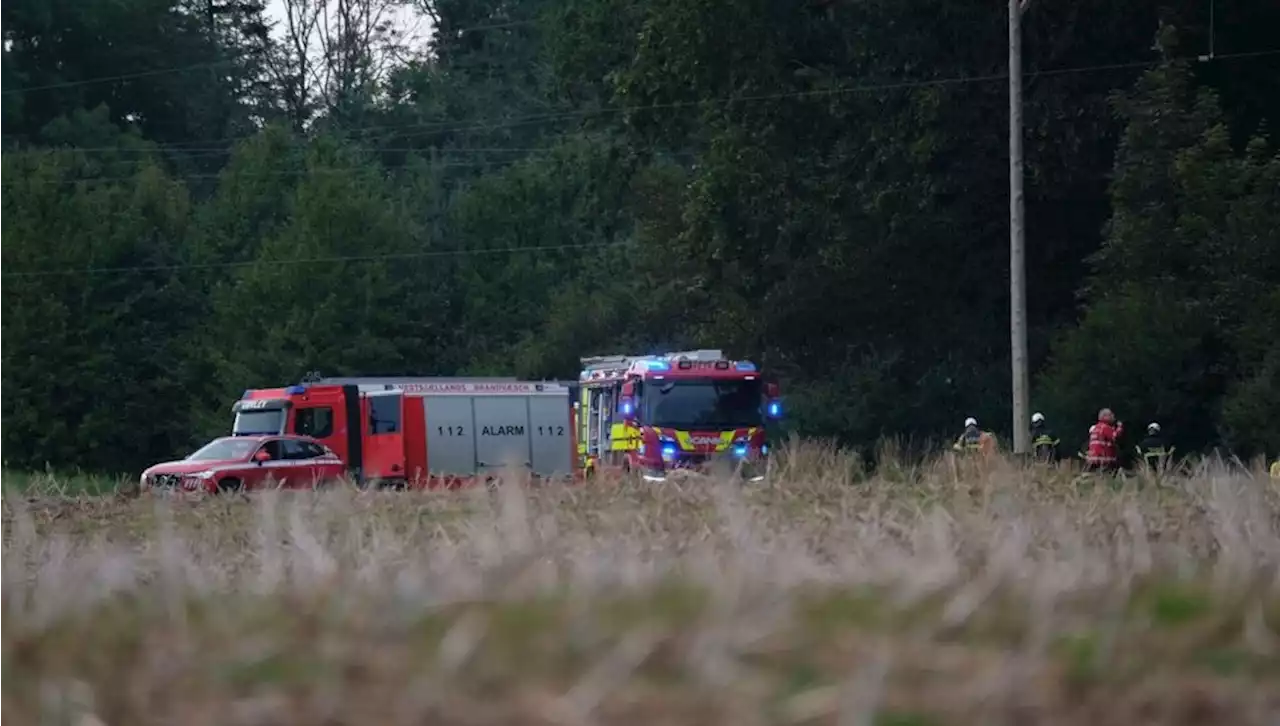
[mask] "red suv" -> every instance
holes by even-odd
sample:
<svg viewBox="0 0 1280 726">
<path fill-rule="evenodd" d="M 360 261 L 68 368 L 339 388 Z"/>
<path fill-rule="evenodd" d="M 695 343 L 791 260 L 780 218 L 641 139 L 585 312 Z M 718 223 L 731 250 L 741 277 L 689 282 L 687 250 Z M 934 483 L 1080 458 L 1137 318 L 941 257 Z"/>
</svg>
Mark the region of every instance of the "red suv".
<svg viewBox="0 0 1280 726">
<path fill-rule="evenodd" d="M 142 473 L 140 482 L 141 490 L 173 490 L 217 492 L 260 488 L 264 486 L 294 489 L 309 488 L 339 480 L 345 475 L 345 465 L 334 452 L 309 437 L 293 435 L 260 435 L 256 436 L 233 436 L 217 438 L 183 459 L 154 465 Z"/>
</svg>

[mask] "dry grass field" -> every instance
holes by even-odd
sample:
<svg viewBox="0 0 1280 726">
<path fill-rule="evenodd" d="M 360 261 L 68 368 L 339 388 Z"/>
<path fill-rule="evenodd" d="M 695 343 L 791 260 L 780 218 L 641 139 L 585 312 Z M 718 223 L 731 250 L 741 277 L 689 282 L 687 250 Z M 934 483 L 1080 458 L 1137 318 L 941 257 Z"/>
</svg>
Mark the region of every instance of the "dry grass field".
<svg viewBox="0 0 1280 726">
<path fill-rule="evenodd" d="M 866 478 L 849 457 L 817 446 L 795 447 L 767 485 L 745 486 L 701 479 L 655 484 L 620 479 L 579 487 L 502 486 L 497 491 L 402 493 L 343 490 L 188 500 L 129 495 L 73 496 L 31 490 L 4 495 L 3 614 L 3 717 L 7 724 L 212 725 L 677 725 L 837 724 L 843 726 L 1274 724 L 1280 722 L 1280 493 L 1267 476 L 1213 464 L 1172 480 L 1081 481 L 1062 470 L 1017 468 L 999 460 L 980 470 L 943 460 L 918 468 L 888 465 Z"/>
</svg>

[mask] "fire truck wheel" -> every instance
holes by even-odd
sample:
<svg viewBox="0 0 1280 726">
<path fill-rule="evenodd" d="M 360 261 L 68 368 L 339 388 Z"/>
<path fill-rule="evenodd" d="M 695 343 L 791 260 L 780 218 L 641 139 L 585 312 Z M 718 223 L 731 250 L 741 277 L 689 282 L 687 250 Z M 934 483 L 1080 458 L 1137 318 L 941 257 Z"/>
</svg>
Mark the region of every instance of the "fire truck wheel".
<svg viewBox="0 0 1280 726">
<path fill-rule="evenodd" d="M 241 480 L 234 478 L 226 478 L 218 481 L 217 488 L 219 493 L 232 492 L 239 491 L 242 486 Z"/>
</svg>

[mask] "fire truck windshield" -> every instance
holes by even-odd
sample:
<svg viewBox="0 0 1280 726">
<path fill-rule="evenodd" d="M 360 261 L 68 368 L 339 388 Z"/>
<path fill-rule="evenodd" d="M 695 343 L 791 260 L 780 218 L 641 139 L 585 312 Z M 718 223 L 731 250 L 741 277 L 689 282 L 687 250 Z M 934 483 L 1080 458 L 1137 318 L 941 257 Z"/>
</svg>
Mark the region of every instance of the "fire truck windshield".
<svg viewBox="0 0 1280 726">
<path fill-rule="evenodd" d="M 644 420 L 647 425 L 685 430 L 721 430 L 762 425 L 761 386 L 759 380 L 736 379 L 714 380 L 698 380 L 648 381 L 642 391 Z"/>
<path fill-rule="evenodd" d="M 277 434 L 282 433 L 283 429 L 285 413 L 283 409 L 277 408 L 271 409 L 264 408 L 237 411 L 232 430 L 233 435 Z"/>
</svg>

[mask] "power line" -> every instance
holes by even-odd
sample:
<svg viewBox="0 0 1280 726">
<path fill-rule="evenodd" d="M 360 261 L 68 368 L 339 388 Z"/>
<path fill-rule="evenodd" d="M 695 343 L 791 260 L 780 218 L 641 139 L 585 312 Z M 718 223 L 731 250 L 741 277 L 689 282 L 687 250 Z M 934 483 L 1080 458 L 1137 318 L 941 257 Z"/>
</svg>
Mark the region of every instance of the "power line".
<svg viewBox="0 0 1280 726">
<path fill-rule="evenodd" d="M 25 94 L 26 93 L 132 80 L 140 78 L 233 66 L 244 60 L 246 56 L 240 58 L 194 64 L 186 66 L 175 66 L 131 73 L 97 77 L 72 81 L 68 81 L 16 89 L 4 90 L 3 95 Z M 535 22 L 525 20 L 467 27 L 450 30 L 451 33 L 465 33 L 486 30 L 502 29 L 532 24 Z"/>
<path fill-rule="evenodd" d="M 192 181 L 221 179 L 224 175 L 237 180 L 251 180 L 263 178 L 278 178 L 303 177 L 314 175 L 352 174 L 364 171 L 379 172 L 407 169 L 415 163 L 412 159 L 394 163 L 383 163 L 377 162 L 367 165 L 344 165 L 306 168 L 245 171 L 195 172 L 184 173 L 174 172 L 157 167 L 143 167 L 131 174 L 114 176 L 93 176 L 47 179 L 33 179 L 29 177 L 22 177 L 10 183 L 16 185 L 36 185 L 46 186 L 127 182 L 136 181 L 144 168 L 159 168 L 165 181 Z M 492 169 L 530 160 L 543 159 L 556 147 L 528 149 L 528 155 L 516 159 L 442 160 L 422 159 L 428 169 Z M 679 158 L 697 158 L 692 152 L 673 152 L 671 156 Z M 1111 178 L 1112 171 L 1102 171 L 1096 178 Z M 1075 179 L 1087 178 L 1076 174 Z M 455 184 L 445 184 L 447 188 Z"/>
<path fill-rule="evenodd" d="M 770 100 L 892 90 L 1008 80 L 1009 73 L 851 85 L 833 88 L 780 92 L 711 99 L 586 109 L 550 114 L 539 114 L 498 123 L 446 124 L 419 132 L 426 133 L 454 131 L 483 130 L 540 121 L 624 111 L 667 110 L 719 103 L 755 103 Z M 1161 64 L 1162 60 L 1151 60 L 1053 69 L 1023 74 L 1023 78 L 1136 69 Z M 309 173 L 343 173 L 365 167 L 328 167 L 322 169 L 255 172 L 247 176 L 288 176 Z M 81 149 L 73 147 L 20 150 L 17 154 L 38 154 L 53 151 L 110 153 L 119 150 L 108 147 Z M 1254 58 L 1280 55 L 1280 49 L 1216 55 L 1213 60 Z M 48 184 L 125 181 L 134 179 L 134 175 L 113 177 L 91 177 L 83 179 L 49 180 Z M 501 161 L 484 161 L 468 162 L 433 162 L 436 167 L 457 168 L 486 168 Z M 421 128 L 428 124 L 407 124 L 359 127 L 350 130 L 357 132 L 373 130 L 397 130 Z M 168 174 L 169 178 L 192 180 L 220 178 L 225 171 L 214 173 Z M 375 153 L 425 151 L 414 147 L 391 147 L 361 146 L 365 150 Z M 521 153 L 521 149 L 485 148 L 485 153 Z M 205 147 L 211 155 L 231 153 L 234 149 L 212 149 Z M 187 151 L 184 147 L 156 144 L 153 148 Z M 553 151 L 556 147 L 543 147 L 523 150 L 532 153 Z M 468 149 L 447 149 L 444 154 L 469 153 Z M 1196 56 L 1174 60 L 1206 62 Z M 383 169 L 402 167 L 407 164 L 383 165 Z M 230 141 L 248 139 L 250 135 L 226 139 Z M 145 151 L 140 148 L 127 151 Z"/>
<path fill-rule="evenodd" d="M 17 156 L 46 154 L 50 152 L 89 153 L 151 154 L 159 150 L 181 151 L 193 157 L 208 156 L 220 156 L 234 153 L 235 147 L 181 147 L 165 144 L 157 144 L 149 147 L 81 147 L 72 146 L 43 147 L 15 150 L 6 153 Z M 439 153 L 526 153 L 542 151 L 549 147 L 456 147 L 458 148 L 441 149 Z M 432 151 L 433 147 L 407 147 L 359 146 L 355 148 L 380 153 L 403 153 Z"/>
<path fill-rule="evenodd" d="M 0 184 L 0 191 L 36 184 L 51 186 L 55 184 L 83 184 L 130 182 L 137 181 L 138 175 L 147 168 L 158 168 L 166 181 L 210 181 L 227 177 L 246 179 L 292 177 L 308 177 L 316 175 L 369 173 L 378 177 L 393 170 L 410 168 L 419 160 L 431 169 L 490 169 L 523 161 L 557 151 L 557 147 L 549 146 L 542 149 L 516 150 L 510 151 L 527 151 L 527 155 L 513 159 L 483 159 L 461 160 L 410 159 L 391 164 L 385 164 L 378 161 L 368 164 L 321 166 L 308 166 L 308 168 L 255 170 L 251 172 L 234 172 L 225 168 L 219 172 L 201 172 L 179 173 L 156 166 L 141 166 L 132 173 L 110 177 L 99 175 L 87 175 L 83 177 L 40 179 L 25 178 Z"/>
<path fill-rule="evenodd" d="M 450 33 L 463 33 L 484 30 L 502 29 L 514 27 L 521 27 L 535 24 L 536 21 L 530 20 L 519 20 L 506 22 L 458 28 L 449 30 Z M 434 28 L 438 31 L 438 27 Z"/>
<path fill-rule="evenodd" d="M 83 80 L 62 82 L 16 89 L 4 90 L 2 95 L 11 95 L 105 83 L 116 82 L 140 78 L 232 66 L 239 63 L 241 59 L 231 59 L 177 67 L 170 67 L 132 73 L 98 77 Z"/>
<path fill-rule="evenodd" d="M 830 88 L 729 96 L 691 101 L 677 101 L 647 104 L 607 106 L 596 109 L 577 109 L 529 116 L 491 123 L 450 124 L 446 122 L 377 126 L 352 129 L 358 131 L 422 129 L 425 133 L 474 130 L 485 130 L 523 125 L 528 123 L 622 112 L 672 110 L 718 104 L 753 103 L 791 98 L 816 97 L 943 86 L 1004 81 L 1009 77 L 1007 72 L 997 74 L 958 76 L 934 79 L 920 79 L 867 83 L 858 83 Z M 1135 69 L 1158 65 L 1165 61 L 1156 58 L 1151 60 L 1061 68 L 1022 74 L 1024 78 L 1044 77 Z M 1280 55 L 1280 49 L 1217 55 L 1214 60 L 1244 59 Z M 1174 60 L 1196 60 L 1195 57 Z"/>
<path fill-rule="evenodd" d="M 1009 80 L 1008 72 L 991 74 L 853 84 L 820 89 L 783 91 L 687 101 L 678 101 L 644 104 L 607 106 L 591 109 L 574 109 L 487 122 L 451 122 L 439 121 L 350 127 L 350 132 L 399 131 L 418 130 L 406 138 L 435 133 L 483 131 L 514 127 L 536 123 L 627 112 L 673 110 L 720 104 L 754 103 L 791 98 L 805 98 L 993 82 Z M 1157 58 L 1151 60 L 1070 67 L 1023 73 L 1024 79 L 1139 69 L 1158 65 L 1166 61 Z M 1208 61 L 1253 59 L 1280 55 L 1280 48 L 1230 54 L 1218 54 Z M 216 140 L 230 143 L 254 137 L 259 131 L 246 134 L 226 137 Z M 157 145 L 157 147 L 179 151 L 186 147 L 181 144 Z M 1199 57 L 1186 57 L 1173 60 L 1198 61 Z M 200 140 L 189 143 L 209 144 L 211 140 Z"/>
<path fill-rule="evenodd" d="M 556 114 L 534 115 L 513 123 L 624 111 L 677 109 L 717 103 L 751 103 L 769 100 L 927 87 L 957 84 L 991 82 L 1009 79 L 1009 73 L 865 84 L 825 89 L 780 92 L 694 101 L 660 103 L 585 110 Z M 1049 76 L 1142 68 L 1160 64 L 1161 60 L 1151 60 L 1056 69 L 1023 74 L 1024 77 Z M 366 167 L 329 167 L 321 169 L 297 170 L 253 173 L 249 176 L 284 176 L 314 173 L 345 173 Z M 1253 58 L 1280 55 L 1280 49 L 1217 55 L 1212 60 Z M 42 271 L 3 273 L 4 276 L 40 276 L 70 274 L 97 273 L 93 270 Z M 94 177 L 83 179 L 52 180 L 48 183 L 66 183 L 132 180 L 135 175 L 121 177 Z M 234 267 L 261 263 L 256 260 L 226 263 L 213 263 L 194 267 Z M 415 253 L 409 257 L 425 257 L 456 254 L 470 254 L 470 251 L 439 251 L 428 253 Z M 167 175 L 171 178 L 193 179 L 221 177 L 223 172 L 211 174 Z M 481 168 L 489 164 L 444 162 L 445 167 Z M 499 127 L 503 125 L 476 124 L 457 126 L 453 130 Z M 511 248 L 504 251 L 535 251 L 541 249 L 564 249 L 573 247 L 558 247 L 544 248 Z M 315 261 L 357 261 L 365 258 L 322 258 Z M 102 272 L 150 269 L 146 268 L 102 268 Z M 380 127 L 391 129 L 416 127 L 411 125 Z M 304 264 L 307 260 L 298 260 L 286 264 Z M 475 251 L 479 255 L 495 251 Z M 1195 57 L 1176 60 L 1200 60 Z M 175 269 L 170 266 L 153 269 Z M 78 151 L 72 147 L 66 151 Z"/>
<path fill-rule="evenodd" d="M 441 257 L 562 251 L 576 249 L 602 249 L 630 244 L 630 239 L 612 242 L 457 250 L 439 250 L 378 255 L 317 257 L 280 260 L 247 260 L 224 262 L 185 264 L 86 268 L 65 268 L 58 270 L 7 272 L 0 273 L 4 277 L 28 277 L 74 276 L 104 274 L 222 269 L 261 266 L 288 266 L 292 265 L 373 262 L 420 259 Z"/>
<path fill-rule="evenodd" d="M 0 150 L 0 155 L 39 155 L 54 152 L 66 152 L 70 154 L 153 154 L 157 151 L 175 151 L 198 160 L 206 157 L 227 156 L 237 151 L 235 146 L 215 146 L 191 147 L 172 145 L 168 143 L 156 143 L 149 146 L 39 146 L 7 151 Z M 370 152 L 370 154 L 409 154 L 413 152 L 437 151 L 441 154 L 530 154 L 534 152 L 547 150 L 548 146 L 512 146 L 454 147 L 438 150 L 430 146 L 356 146 L 357 150 Z"/>
<path fill-rule="evenodd" d="M 362 171 L 378 172 L 405 168 L 414 163 L 410 160 L 401 163 L 368 165 L 350 165 L 240 172 L 231 173 L 227 170 L 215 172 L 174 173 L 161 169 L 166 180 L 187 180 L 191 181 L 219 179 L 228 174 L 237 179 L 249 179 L 338 174 L 349 174 Z M 35 180 L 29 179 L 20 180 L 17 184 L 63 185 L 109 183 L 134 181 L 139 177 L 136 172 L 128 175 L 112 176 L 93 176 Z M 508 162 L 520 161 L 525 159 L 508 160 L 487 159 L 483 160 L 430 162 L 430 168 L 488 169 Z"/>
</svg>

